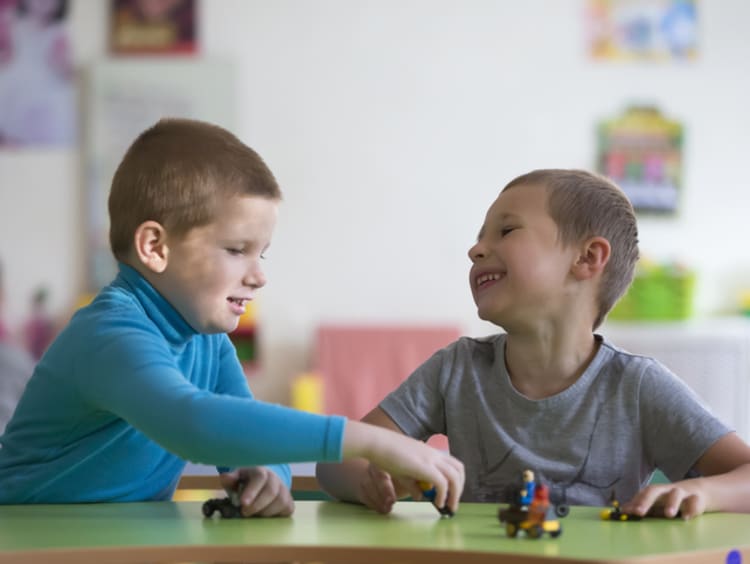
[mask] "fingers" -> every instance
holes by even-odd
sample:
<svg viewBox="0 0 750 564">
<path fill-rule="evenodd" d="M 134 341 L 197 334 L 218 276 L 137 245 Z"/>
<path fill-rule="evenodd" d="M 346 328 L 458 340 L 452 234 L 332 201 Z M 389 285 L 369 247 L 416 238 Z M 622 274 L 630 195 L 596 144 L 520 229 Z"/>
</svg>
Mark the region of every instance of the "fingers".
<svg viewBox="0 0 750 564">
<path fill-rule="evenodd" d="M 642 517 L 647 515 L 653 508 L 658 499 L 665 493 L 665 489 L 661 486 L 648 486 L 640 491 L 629 501 L 623 504 L 621 508 L 623 512 L 637 515 Z"/>
<path fill-rule="evenodd" d="M 395 488 L 390 475 L 373 464 L 370 463 L 367 474 L 360 485 L 360 498 L 363 504 L 380 513 L 385 514 L 390 512 L 397 498 Z"/>
<path fill-rule="evenodd" d="M 369 460 L 396 478 L 403 478 L 409 490 L 418 500 L 422 495 L 414 490 L 414 481 L 421 480 L 433 484 L 436 491 L 434 503 L 441 508 L 447 505 L 452 511 L 456 511 L 459 499 L 463 491 L 465 477 L 463 464 L 455 458 L 420 441 L 386 429 L 385 428 L 365 428 L 372 433 L 366 455 Z"/>
<path fill-rule="evenodd" d="M 642 516 L 650 515 L 670 518 L 681 517 L 685 519 L 689 519 L 705 512 L 705 504 L 703 498 L 696 493 L 692 493 L 681 487 L 673 484 L 667 485 L 655 485 L 649 486 L 640 491 L 632 500 L 622 506 L 622 511 Z"/>
<path fill-rule="evenodd" d="M 246 517 L 255 516 L 263 517 L 288 516 L 294 512 L 294 504 L 291 493 L 283 482 L 272 470 L 262 467 L 243 469 L 240 475 L 246 484 L 243 490 L 239 495 L 242 515 Z"/>
<path fill-rule="evenodd" d="M 237 483 L 239 479 L 239 471 L 235 469 L 235 471 L 224 473 L 219 474 L 220 483 L 227 493 L 235 491 Z"/>
<path fill-rule="evenodd" d="M 702 514 L 705 510 L 705 506 L 702 502 L 701 498 L 697 495 L 690 495 L 682 501 L 680 511 L 682 518 L 687 520 Z"/>
<path fill-rule="evenodd" d="M 360 494 L 360 501 L 366 506 L 382 514 L 387 514 L 391 511 L 396 500 L 394 496 L 383 496 L 379 494 L 373 489 L 371 488 L 371 484 L 363 484 Z"/>
<path fill-rule="evenodd" d="M 679 488 L 674 488 L 669 491 L 658 501 L 662 501 L 662 511 L 664 517 L 671 518 L 675 518 L 680 510 L 681 503 L 685 497 L 685 492 Z"/>
<path fill-rule="evenodd" d="M 455 512 L 458 507 L 460 498 L 464 489 L 465 481 L 465 471 L 463 463 L 459 460 L 453 457 L 449 457 L 449 463 L 453 470 L 455 476 L 453 485 L 448 492 L 448 506 Z"/>
<path fill-rule="evenodd" d="M 442 475 L 442 482 L 433 482 L 436 488 L 435 505 L 439 508 L 448 507 L 454 514 L 458 509 L 459 501 L 464 488 L 465 478 L 465 473 L 463 464 L 457 459 L 444 453 L 438 453 L 444 458 L 438 462 L 438 469 Z"/>
</svg>

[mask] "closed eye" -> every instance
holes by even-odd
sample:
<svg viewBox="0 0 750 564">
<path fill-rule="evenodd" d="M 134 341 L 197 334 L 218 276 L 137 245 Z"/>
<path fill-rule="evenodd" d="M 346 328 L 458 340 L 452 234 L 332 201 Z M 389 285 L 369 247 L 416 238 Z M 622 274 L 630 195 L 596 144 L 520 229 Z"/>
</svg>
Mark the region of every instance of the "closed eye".
<svg viewBox="0 0 750 564">
<path fill-rule="evenodd" d="M 501 228 L 500 233 L 501 237 L 505 237 L 513 231 L 517 229 L 517 227 L 503 227 L 505 228 Z"/>
<path fill-rule="evenodd" d="M 243 255 L 245 251 L 243 250 L 245 249 L 237 248 L 227 248 L 226 250 L 230 255 L 235 256 Z"/>
</svg>

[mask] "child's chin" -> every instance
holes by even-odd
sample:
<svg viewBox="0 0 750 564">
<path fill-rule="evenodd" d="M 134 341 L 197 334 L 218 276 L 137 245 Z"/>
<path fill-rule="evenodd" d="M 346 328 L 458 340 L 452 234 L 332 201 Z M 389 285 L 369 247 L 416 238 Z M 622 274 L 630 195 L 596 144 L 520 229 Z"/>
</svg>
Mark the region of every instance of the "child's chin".
<svg viewBox="0 0 750 564">
<path fill-rule="evenodd" d="M 233 324 L 229 323 L 220 326 L 215 324 L 211 324 L 203 327 L 199 332 L 205 334 L 210 334 L 229 333 L 233 332 L 239 326 L 238 322 Z"/>
<path fill-rule="evenodd" d="M 493 322 L 494 324 L 496 316 L 493 311 L 486 307 L 478 307 L 477 313 L 479 318 L 485 321 Z"/>
</svg>

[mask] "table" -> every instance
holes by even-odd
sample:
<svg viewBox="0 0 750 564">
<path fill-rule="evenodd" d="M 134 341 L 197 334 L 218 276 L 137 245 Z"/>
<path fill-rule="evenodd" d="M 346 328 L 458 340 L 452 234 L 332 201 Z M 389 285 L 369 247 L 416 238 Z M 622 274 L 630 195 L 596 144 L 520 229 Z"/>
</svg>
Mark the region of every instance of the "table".
<svg viewBox="0 0 750 564">
<path fill-rule="evenodd" d="M 563 521 L 563 534 L 557 539 L 508 538 L 496 517 L 499 505 L 463 503 L 454 519 L 441 518 L 429 502 L 398 502 L 390 515 L 382 516 L 357 505 L 336 502 L 302 501 L 291 518 L 259 519 L 207 519 L 202 516 L 200 502 L 160 502 L 100 504 L 0 506 L 0 564 L 37 562 L 86 564 L 96 562 L 302 562 L 357 563 L 478 564 L 508 562 L 527 564 L 589 562 L 631 562 L 747 564 L 750 560 L 750 514 L 708 514 L 687 522 L 658 519 L 629 522 L 601 521 L 598 508 L 574 507 Z"/>
</svg>

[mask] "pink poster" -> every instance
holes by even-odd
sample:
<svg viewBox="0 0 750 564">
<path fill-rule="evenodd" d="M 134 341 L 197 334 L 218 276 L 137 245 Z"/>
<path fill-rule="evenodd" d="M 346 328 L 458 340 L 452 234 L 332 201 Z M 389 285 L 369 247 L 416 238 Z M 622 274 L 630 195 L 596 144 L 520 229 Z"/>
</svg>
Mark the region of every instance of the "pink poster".
<svg viewBox="0 0 750 564">
<path fill-rule="evenodd" d="M 40 146 L 61 146 L 73 144 L 76 140 L 76 103 L 71 56 L 66 24 L 68 0 L 0 0 L 0 146 L 9 147 Z"/>
</svg>

